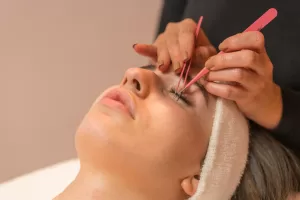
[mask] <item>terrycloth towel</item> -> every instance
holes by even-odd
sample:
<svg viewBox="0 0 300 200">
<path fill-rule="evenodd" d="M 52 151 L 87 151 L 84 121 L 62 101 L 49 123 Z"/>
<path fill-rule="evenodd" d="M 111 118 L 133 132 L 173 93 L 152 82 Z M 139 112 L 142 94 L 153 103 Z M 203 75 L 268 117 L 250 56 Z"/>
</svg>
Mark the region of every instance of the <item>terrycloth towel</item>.
<svg viewBox="0 0 300 200">
<path fill-rule="evenodd" d="M 234 102 L 219 98 L 217 101 L 212 130 L 207 153 L 204 162 L 200 175 L 199 185 L 195 194 L 189 200 L 230 200 L 239 184 L 245 168 L 247 161 L 249 145 L 249 129 L 247 120 L 239 110 Z"/>
</svg>

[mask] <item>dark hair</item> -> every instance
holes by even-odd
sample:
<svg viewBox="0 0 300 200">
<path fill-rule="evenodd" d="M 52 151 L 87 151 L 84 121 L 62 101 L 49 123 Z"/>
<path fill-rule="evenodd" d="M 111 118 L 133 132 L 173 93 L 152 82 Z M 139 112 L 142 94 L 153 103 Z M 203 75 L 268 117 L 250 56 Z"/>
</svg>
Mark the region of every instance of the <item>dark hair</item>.
<svg viewBox="0 0 300 200">
<path fill-rule="evenodd" d="M 294 153 L 280 143 L 267 131 L 261 128 L 255 126 L 251 128 L 249 156 L 246 168 L 240 184 L 231 200 L 287 200 L 288 196 L 292 195 L 300 191 L 300 162 Z"/>
</svg>

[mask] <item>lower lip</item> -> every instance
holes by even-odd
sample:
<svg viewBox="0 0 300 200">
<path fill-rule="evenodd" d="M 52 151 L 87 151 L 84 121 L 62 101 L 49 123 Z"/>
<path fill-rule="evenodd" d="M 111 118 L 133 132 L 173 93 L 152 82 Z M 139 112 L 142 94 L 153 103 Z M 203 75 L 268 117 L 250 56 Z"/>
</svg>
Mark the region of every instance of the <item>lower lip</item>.
<svg viewBox="0 0 300 200">
<path fill-rule="evenodd" d="M 103 98 L 101 101 L 101 103 L 108 106 L 112 108 L 115 108 L 131 116 L 130 112 L 129 111 L 121 102 L 114 100 L 110 98 Z"/>
</svg>

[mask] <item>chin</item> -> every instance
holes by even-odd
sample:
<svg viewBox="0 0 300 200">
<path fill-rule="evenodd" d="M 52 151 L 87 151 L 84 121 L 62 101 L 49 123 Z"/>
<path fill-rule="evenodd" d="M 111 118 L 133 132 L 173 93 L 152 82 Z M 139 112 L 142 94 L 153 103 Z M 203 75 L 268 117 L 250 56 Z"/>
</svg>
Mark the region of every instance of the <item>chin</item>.
<svg viewBox="0 0 300 200">
<path fill-rule="evenodd" d="M 131 139 L 134 138 L 130 138 L 134 128 L 133 121 L 130 117 L 125 114 L 118 111 L 113 111 L 109 110 L 106 112 L 104 106 L 103 108 L 100 102 L 101 98 L 109 92 L 114 89 L 119 88 L 119 86 L 113 86 L 104 91 L 97 99 L 92 106 L 81 122 L 77 129 L 75 137 L 75 144 L 79 159 L 87 161 L 91 163 L 93 162 L 97 165 L 102 162 L 101 160 L 103 159 L 107 161 L 111 159 L 106 158 L 106 154 L 107 155 L 113 156 L 118 154 L 117 151 L 124 152 L 119 149 L 122 149 L 124 140 Z"/>
<path fill-rule="evenodd" d="M 132 123 L 128 123 L 128 121 L 121 118 L 118 121 L 115 116 L 106 116 L 105 114 L 93 113 L 92 109 L 84 118 L 80 124 L 76 132 L 75 139 L 76 147 L 77 151 L 85 151 L 90 148 L 89 154 L 94 154 L 105 151 L 106 148 L 112 148 L 109 146 L 113 145 L 116 146 L 120 146 L 122 142 L 125 138 L 129 138 L 132 137 L 127 133 L 132 133 Z"/>
<path fill-rule="evenodd" d="M 79 159 L 82 164 L 82 167 L 91 167 L 96 170 L 103 170 L 112 172 L 116 172 L 120 169 L 120 165 L 124 164 L 124 162 L 129 162 L 124 159 L 129 157 L 125 152 L 128 146 L 126 146 L 123 142 L 125 136 L 123 133 L 117 132 L 114 127 L 107 126 L 102 129 L 106 129 L 106 131 L 96 132 L 84 129 L 79 129 L 76 134 L 75 139 L 75 146 L 77 154 Z"/>
</svg>

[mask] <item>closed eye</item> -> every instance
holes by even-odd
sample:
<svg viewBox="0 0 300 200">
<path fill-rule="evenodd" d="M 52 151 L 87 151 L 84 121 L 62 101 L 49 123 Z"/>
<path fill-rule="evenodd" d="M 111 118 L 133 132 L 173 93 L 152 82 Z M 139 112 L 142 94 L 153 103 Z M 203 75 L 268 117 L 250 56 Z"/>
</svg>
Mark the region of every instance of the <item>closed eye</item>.
<svg viewBox="0 0 300 200">
<path fill-rule="evenodd" d="M 206 106 L 207 106 L 209 97 L 208 98 L 208 94 L 205 88 L 204 87 L 204 86 L 197 82 L 195 82 L 194 85 L 196 85 L 202 93 L 205 99 Z M 142 66 L 141 68 L 148 70 L 154 71 L 156 69 L 155 65 L 151 65 L 150 63 L 150 65 Z M 172 88 L 169 92 L 176 96 L 176 98 L 180 97 L 180 95 L 178 94 L 176 94 L 176 89 L 175 91 L 174 87 L 172 92 Z M 188 82 L 192 80 L 192 78 L 189 74 L 187 77 L 187 80 Z M 181 98 L 178 98 L 184 102 L 185 103 L 190 101 L 188 101 L 185 102 L 185 100 Z M 186 97 L 185 99 L 187 100 Z M 184 75 L 185 77 L 185 74 Z"/>
<path fill-rule="evenodd" d="M 191 106 L 191 102 L 182 94 L 178 93 L 174 88 L 172 88 L 170 89 L 170 93 L 172 93 L 177 99 L 178 101 L 180 99 L 182 101 L 186 104 L 190 106 Z"/>
</svg>

